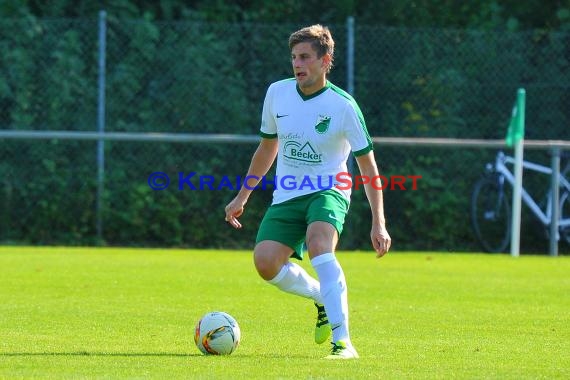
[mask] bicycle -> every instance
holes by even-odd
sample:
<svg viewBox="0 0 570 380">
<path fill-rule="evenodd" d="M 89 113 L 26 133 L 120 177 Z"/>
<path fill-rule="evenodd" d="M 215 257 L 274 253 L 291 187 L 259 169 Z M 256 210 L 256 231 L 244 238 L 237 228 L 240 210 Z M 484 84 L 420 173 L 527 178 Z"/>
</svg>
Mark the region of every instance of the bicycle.
<svg viewBox="0 0 570 380">
<path fill-rule="evenodd" d="M 512 198 L 508 193 L 506 188 L 509 184 L 511 192 L 515 182 L 514 175 L 507 166 L 515 163 L 514 158 L 499 151 L 493 163 L 488 163 L 484 174 L 474 185 L 471 201 L 471 222 L 476 237 L 484 251 L 492 253 L 505 252 L 510 243 L 511 235 L 511 206 Z M 560 171 L 560 186 L 558 210 L 559 211 L 558 226 L 559 237 L 570 245 L 570 183 L 569 179 L 570 169 L 570 160 L 567 160 L 566 164 Z M 523 186 L 521 193 L 522 201 L 546 229 L 548 234 L 552 212 L 552 196 L 550 188 L 542 199 L 546 200 L 540 206 Z M 528 170 L 552 176 L 552 168 L 528 161 L 523 161 L 523 170 Z"/>
</svg>

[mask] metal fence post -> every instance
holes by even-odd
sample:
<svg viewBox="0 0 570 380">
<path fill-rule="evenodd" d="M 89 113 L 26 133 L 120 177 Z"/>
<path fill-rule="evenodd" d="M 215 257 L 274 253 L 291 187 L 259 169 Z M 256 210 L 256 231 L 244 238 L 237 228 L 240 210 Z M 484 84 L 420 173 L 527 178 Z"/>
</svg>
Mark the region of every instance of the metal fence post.
<svg viewBox="0 0 570 380">
<path fill-rule="evenodd" d="M 346 89 L 349 94 L 354 95 L 354 53 L 355 49 L 354 47 L 355 43 L 354 36 L 354 16 L 348 16 L 346 21 L 347 35 L 347 57 L 346 55 L 347 63 L 347 89 Z M 351 174 L 354 172 L 354 157 L 351 155 L 348 160 L 348 170 Z"/>
<path fill-rule="evenodd" d="M 347 29 L 347 84 L 347 92 L 353 96 L 354 90 L 354 43 L 355 45 L 354 36 L 354 16 L 349 16 L 346 23 Z"/>
<path fill-rule="evenodd" d="M 550 233 L 550 247 L 549 254 L 552 256 L 558 256 L 558 243 L 559 239 L 558 222 L 560 216 L 559 203 L 559 190 L 560 182 L 559 184 L 560 162 L 560 148 L 554 147 L 551 151 L 552 158 L 551 159 L 551 167 L 552 171 L 551 180 L 551 210 Z"/>
<path fill-rule="evenodd" d="M 98 83 L 98 96 L 97 121 L 98 133 L 103 135 L 105 130 L 105 90 L 106 72 L 105 73 L 106 64 L 106 11 L 99 11 L 99 60 L 98 64 L 99 68 Z M 104 180 L 104 141 L 102 138 L 97 141 L 97 185 L 96 208 L 96 225 L 97 241 L 99 245 L 103 242 L 103 227 L 102 214 L 103 202 Z"/>
</svg>

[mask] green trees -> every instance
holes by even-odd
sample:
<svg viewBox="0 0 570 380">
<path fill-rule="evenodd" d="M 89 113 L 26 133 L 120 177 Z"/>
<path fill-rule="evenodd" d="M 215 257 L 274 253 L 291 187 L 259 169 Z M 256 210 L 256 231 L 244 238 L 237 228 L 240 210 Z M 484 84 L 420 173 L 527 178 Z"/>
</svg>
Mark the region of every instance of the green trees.
<svg viewBox="0 0 570 380">
<path fill-rule="evenodd" d="M 549 31 L 556 30 L 568 30 L 570 26 L 570 4 L 567 0 L 546 2 L 539 0 L 530 0 L 523 2 L 512 0 L 485 0 L 474 2 L 459 2 L 452 0 L 335 0 L 324 3 L 316 0 L 285 0 L 277 2 L 269 2 L 262 0 L 235 1 L 219 0 L 196 0 L 192 1 L 170 0 L 157 1 L 145 0 L 108 0 L 101 4 L 86 0 L 62 0 L 55 2 L 23 1 L 10 0 L 0 3 L 0 18 L 22 17 L 55 18 L 85 18 L 94 17 L 99 10 L 103 9 L 119 18 L 149 18 L 153 20 L 183 20 L 229 22 L 278 22 L 305 23 L 310 22 L 343 23 L 348 16 L 354 16 L 363 24 L 402 27 L 427 28 L 449 28 L 495 30 L 515 30 L 540 29 Z"/>
</svg>

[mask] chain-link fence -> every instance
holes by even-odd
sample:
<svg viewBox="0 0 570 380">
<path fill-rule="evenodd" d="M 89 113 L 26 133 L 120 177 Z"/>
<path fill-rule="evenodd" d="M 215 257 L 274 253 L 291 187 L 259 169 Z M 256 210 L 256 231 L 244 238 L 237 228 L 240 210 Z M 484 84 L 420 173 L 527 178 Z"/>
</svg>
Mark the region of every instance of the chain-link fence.
<svg viewBox="0 0 570 380">
<path fill-rule="evenodd" d="M 134 132 L 256 134 L 259 128 L 261 107 L 266 88 L 272 82 L 291 75 L 287 38 L 300 25 L 243 23 L 161 22 L 146 20 L 116 20 L 109 14 L 104 23 L 105 45 L 101 45 L 99 20 L 0 20 L 0 128 L 13 130 Z M 177 180 L 194 172 L 193 182 L 201 175 L 232 178 L 245 174 L 256 144 L 108 141 L 104 143 L 104 183 L 99 183 L 98 141 L 5 139 L 0 144 L 0 173 L 3 183 L 0 193 L 0 242 L 24 244 L 91 244 L 251 248 L 259 220 L 271 196 L 270 191 L 256 191 L 243 218 L 245 229 L 236 232 L 223 223 L 223 206 L 236 194 L 232 186 L 221 186 L 221 190 L 179 190 Z M 518 87 L 527 91 L 526 138 L 570 140 L 570 34 L 538 31 L 512 33 L 454 30 L 389 28 L 355 23 L 330 26 L 336 41 L 335 65 L 329 80 L 351 91 L 362 109 L 371 136 L 479 138 L 503 139 Z M 429 249 L 459 251 L 479 249 L 470 230 L 468 215 L 471 187 L 488 161 L 492 161 L 496 151 L 485 149 L 381 147 L 376 148 L 377 161 L 385 174 L 422 175 L 416 191 L 386 191 L 386 211 L 396 249 Z M 355 193 L 341 248 L 368 249 L 369 212 L 361 190 Z M 542 230 L 523 214 L 523 249 L 546 251 L 547 241 Z M 150 173 L 164 172 L 173 180 L 167 190 L 154 191 L 147 184 Z M 548 152 L 532 151 L 524 156 L 548 164 Z M 100 69 L 102 46 L 105 56 L 104 73 Z M 539 178 L 536 187 L 549 185 Z"/>
</svg>

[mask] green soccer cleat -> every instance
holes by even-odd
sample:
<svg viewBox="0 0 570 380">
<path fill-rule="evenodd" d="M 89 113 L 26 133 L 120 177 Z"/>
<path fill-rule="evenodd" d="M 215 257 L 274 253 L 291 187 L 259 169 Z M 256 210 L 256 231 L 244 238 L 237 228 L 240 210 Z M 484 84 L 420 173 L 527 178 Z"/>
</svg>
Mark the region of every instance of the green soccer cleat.
<svg viewBox="0 0 570 380">
<path fill-rule="evenodd" d="M 317 320 L 315 328 L 315 341 L 317 344 L 321 344 L 325 342 L 329 337 L 331 333 L 331 327 L 325 310 L 324 305 L 316 303 L 315 304 L 318 312 L 317 316 Z"/>
<path fill-rule="evenodd" d="M 347 345 L 344 341 L 332 342 L 333 347 L 330 354 L 324 358 L 326 359 L 330 359 L 334 360 L 339 359 L 355 359 L 360 358 L 354 347 Z"/>
</svg>

